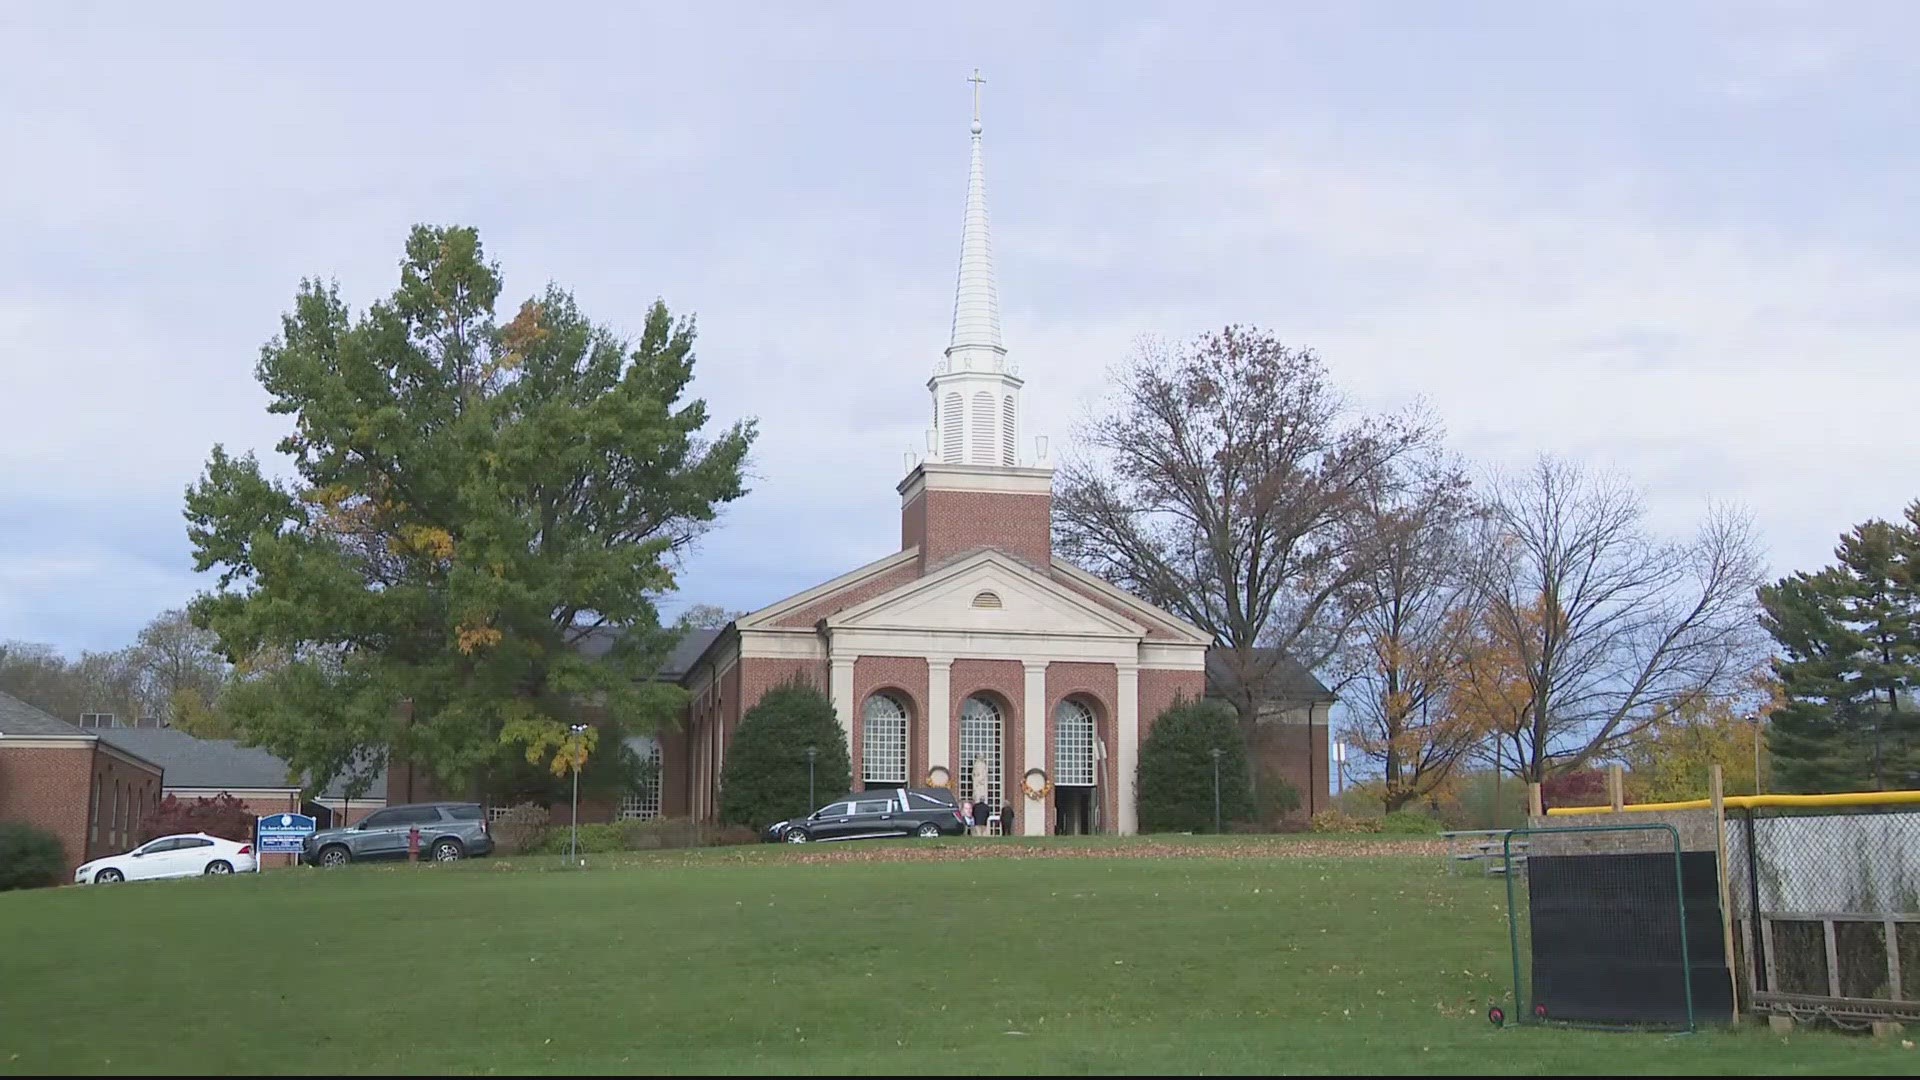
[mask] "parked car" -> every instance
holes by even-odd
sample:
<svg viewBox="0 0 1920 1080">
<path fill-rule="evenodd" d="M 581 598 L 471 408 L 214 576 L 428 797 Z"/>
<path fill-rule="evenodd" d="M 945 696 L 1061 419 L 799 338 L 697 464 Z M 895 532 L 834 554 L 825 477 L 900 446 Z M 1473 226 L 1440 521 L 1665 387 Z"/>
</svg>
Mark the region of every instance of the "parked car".
<svg viewBox="0 0 1920 1080">
<path fill-rule="evenodd" d="M 191 833 L 156 838 L 128 852 L 87 862 L 76 869 L 73 880 L 78 884 L 107 884 L 128 881 L 208 875 L 217 876 L 258 871 L 258 864 L 251 844 L 233 841 L 203 833 Z"/>
<path fill-rule="evenodd" d="M 964 834 L 965 826 L 953 794 L 943 789 L 893 788 L 851 793 L 803 818 L 774 822 L 763 835 L 764 841 L 796 843 L 912 835 L 925 838 Z"/>
<path fill-rule="evenodd" d="M 304 859 L 324 867 L 341 866 L 353 861 L 408 857 L 410 830 L 419 828 L 419 857 L 444 862 L 489 854 L 493 848 L 484 810 L 478 803 L 443 802 L 392 806 L 375 812 L 354 826 L 316 831 L 304 841 Z"/>
</svg>

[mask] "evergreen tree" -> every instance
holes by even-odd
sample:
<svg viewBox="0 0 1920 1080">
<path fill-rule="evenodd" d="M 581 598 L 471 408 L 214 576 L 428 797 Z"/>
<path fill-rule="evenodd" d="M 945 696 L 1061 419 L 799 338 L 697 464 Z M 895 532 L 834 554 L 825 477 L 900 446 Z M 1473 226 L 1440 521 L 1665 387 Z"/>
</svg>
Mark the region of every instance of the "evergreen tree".
<svg viewBox="0 0 1920 1080">
<path fill-rule="evenodd" d="M 721 778 L 720 811 L 723 822 L 762 829 L 776 821 L 802 816 L 851 790 L 852 775 L 848 742 L 830 700 L 816 687 L 798 678 L 770 689 L 742 718 L 728 747 Z M 816 749 L 812 778 L 814 804 L 810 805 L 808 747 Z"/>
<path fill-rule="evenodd" d="M 1222 750 L 1218 767 L 1221 825 L 1250 820 L 1254 813 L 1247 754 L 1234 709 L 1216 700 L 1178 700 L 1157 718 L 1140 750 L 1136 790 L 1140 832 L 1213 832 L 1215 763 L 1212 749 Z"/>
<path fill-rule="evenodd" d="M 1837 563 L 1816 573 L 1798 573 L 1760 590 L 1764 624 L 1785 654 L 1773 661 L 1785 702 L 1771 717 L 1767 741 L 1777 786 L 1805 793 L 1920 786 L 1920 716 L 1912 696 L 1920 681 L 1920 593 L 1915 575 L 1920 569 L 1920 501 L 1907 508 L 1904 522 L 1870 521 L 1845 534 L 1836 550 Z"/>
<path fill-rule="evenodd" d="M 754 432 L 751 422 L 708 434 L 705 402 L 683 397 L 693 376 L 693 326 L 656 302 L 631 342 L 588 320 L 568 294 L 551 285 L 502 327 L 494 317 L 502 279 L 472 229 L 420 227 L 409 235 L 394 295 L 354 318 L 333 287 L 308 281 L 255 366 L 272 412 L 289 418 L 292 433 L 278 445 L 294 474 L 283 481 L 218 446 L 185 502 L 197 570 L 220 570 L 218 589 L 195 599 L 191 614 L 241 669 L 221 700 L 244 740 L 271 749 L 316 786 L 346 772 L 358 786 L 390 750 L 454 790 L 476 790 L 528 769 L 526 754 L 564 743 L 570 723 L 594 719 L 604 742 L 670 722 L 684 700 L 678 688 L 649 680 L 667 650 L 654 602 L 675 586 L 672 560 L 712 522 L 719 507 L 744 494 L 742 470 Z M 624 629 L 618 645 L 598 656 L 578 647 L 587 634 L 605 625 Z"/>
</svg>

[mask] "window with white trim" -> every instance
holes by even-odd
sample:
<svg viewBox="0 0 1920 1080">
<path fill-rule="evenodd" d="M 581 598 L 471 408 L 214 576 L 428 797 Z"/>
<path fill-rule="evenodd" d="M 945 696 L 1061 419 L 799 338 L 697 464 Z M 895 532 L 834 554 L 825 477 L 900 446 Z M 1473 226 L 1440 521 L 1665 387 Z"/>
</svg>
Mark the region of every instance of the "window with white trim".
<svg viewBox="0 0 1920 1080">
<path fill-rule="evenodd" d="M 1002 804 L 1004 795 L 1002 756 L 1003 738 L 1003 719 L 998 707 L 982 696 L 970 696 L 963 704 L 961 713 L 960 758 L 954 779 L 956 790 L 961 798 L 971 801 L 983 801 L 996 809 Z M 979 789 L 975 781 L 976 761 L 984 765 L 985 779 L 984 789 Z"/>
<path fill-rule="evenodd" d="M 619 815 L 622 820 L 651 820 L 659 817 L 661 812 L 661 755 L 658 741 L 648 740 L 648 745 L 640 755 L 646 766 L 646 771 L 636 788 L 623 796 Z"/>
<path fill-rule="evenodd" d="M 1016 437 L 1017 415 L 1016 400 L 1011 394 L 1003 399 L 1002 429 L 1001 433 L 1002 451 L 1002 465 L 1009 467 L 1017 465 Z"/>
<path fill-rule="evenodd" d="M 1095 719 L 1092 710 L 1082 702 L 1070 699 L 1059 702 L 1055 715 L 1056 738 L 1054 782 L 1056 786 L 1092 786 L 1096 783 L 1095 758 Z"/>
<path fill-rule="evenodd" d="M 908 712 L 900 701 L 888 694 L 874 694 L 867 699 L 863 708 L 862 780 L 864 785 L 903 785 L 907 782 L 908 760 Z"/>
</svg>

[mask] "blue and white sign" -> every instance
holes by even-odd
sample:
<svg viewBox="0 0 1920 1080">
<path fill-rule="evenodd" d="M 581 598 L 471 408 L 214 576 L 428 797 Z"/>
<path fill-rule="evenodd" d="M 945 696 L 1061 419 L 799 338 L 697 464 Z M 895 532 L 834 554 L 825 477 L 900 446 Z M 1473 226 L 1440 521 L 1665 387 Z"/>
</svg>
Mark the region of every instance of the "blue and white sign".
<svg viewBox="0 0 1920 1080">
<path fill-rule="evenodd" d="M 316 831 L 316 820 L 310 816 L 292 813 L 282 813 L 259 817 L 257 825 L 258 848 L 261 853 L 298 853 L 303 850 L 305 838 Z"/>
</svg>

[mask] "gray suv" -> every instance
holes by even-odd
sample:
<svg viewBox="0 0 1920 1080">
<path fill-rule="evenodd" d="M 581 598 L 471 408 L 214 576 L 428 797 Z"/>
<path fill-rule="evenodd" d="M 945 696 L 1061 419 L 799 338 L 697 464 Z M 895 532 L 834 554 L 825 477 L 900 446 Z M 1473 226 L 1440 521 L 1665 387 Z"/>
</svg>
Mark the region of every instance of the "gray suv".
<svg viewBox="0 0 1920 1080">
<path fill-rule="evenodd" d="M 354 826 L 318 831 L 305 838 L 304 856 L 307 861 L 321 866 L 341 866 L 353 861 L 407 857 L 411 829 L 419 828 L 419 857 L 449 862 L 468 856 L 485 856 L 493 849 L 483 808 L 479 804 L 446 802 L 394 806 L 379 810 Z"/>
</svg>

